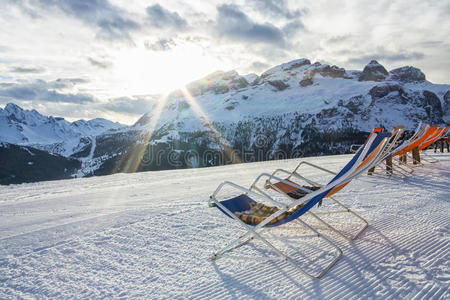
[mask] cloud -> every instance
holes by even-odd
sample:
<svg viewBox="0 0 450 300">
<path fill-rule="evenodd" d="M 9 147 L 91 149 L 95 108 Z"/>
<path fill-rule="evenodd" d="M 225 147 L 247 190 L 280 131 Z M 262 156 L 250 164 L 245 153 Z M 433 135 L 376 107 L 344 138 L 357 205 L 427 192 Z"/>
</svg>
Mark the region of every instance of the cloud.
<svg viewBox="0 0 450 300">
<path fill-rule="evenodd" d="M 327 43 L 331 45 L 336 44 L 340 44 L 346 42 L 350 40 L 352 36 L 349 34 L 345 34 L 347 35 L 341 35 L 333 36 L 326 41 Z"/>
<path fill-rule="evenodd" d="M 376 60 L 390 62 L 397 62 L 408 61 L 421 60 L 425 57 L 424 53 L 418 52 L 412 52 L 404 51 L 392 52 L 381 49 L 372 54 L 357 56 L 359 57 L 352 57 L 347 60 L 348 63 L 357 64 L 367 64 L 372 60 Z"/>
<path fill-rule="evenodd" d="M 298 19 L 291 22 L 282 27 L 284 28 L 282 29 L 285 35 L 289 37 L 293 36 L 299 32 L 304 30 L 306 29 L 305 26 L 302 21 Z"/>
<path fill-rule="evenodd" d="M 269 14 L 275 17 L 283 17 L 287 19 L 292 19 L 297 18 L 306 13 L 307 11 L 306 9 L 302 9 L 290 10 L 288 6 L 288 2 L 285 0 L 253 0 L 248 2 L 260 12 L 265 15 Z"/>
<path fill-rule="evenodd" d="M 216 28 L 219 36 L 246 42 L 273 44 L 280 46 L 285 46 L 284 34 L 280 29 L 269 23 L 260 24 L 253 21 L 235 5 L 222 4 L 217 7 L 218 12 Z"/>
<path fill-rule="evenodd" d="M 258 61 L 254 61 L 248 68 L 248 69 L 258 73 L 266 70 L 272 66 L 268 64 L 263 62 Z"/>
<path fill-rule="evenodd" d="M 45 72 L 45 68 L 41 67 L 23 66 L 14 66 L 9 69 L 10 72 L 15 73 L 28 73 L 37 74 Z"/>
<path fill-rule="evenodd" d="M 102 109 L 119 113 L 126 114 L 138 115 L 139 116 L 152 110 L 156 103 L 161 97 L 157 95 L 150 95 L 152 96 L 121 97 L 110 99 L 105 103 L 101 105 Z"/>
<path fill-rule="evenodd" d="M 112 4 L 107 0 L 94 0 L 90 1 L 84 0 L 40 0 L 18 1 L 10 0 L 10 3 L 17 5 L 25 12 L 29 15 L 36 18 L 48 12 L 50 8 L 55 8 L 61 11 L 67 15 L 78 19 L 90 26 L 98 28 L 97 38 L 108 40 L 123 40 L 132 41 L 130 32 L 135 31 L 140 29 L 140 24 L 128 16 L 127 12 Z M 36 6 L 41 10 L 37 11 Z"/>
<path fill-rule="evenodd" d="M 154 5 L 147 7 L 146 10 L 151 26 L 161 29 L 174 29 L 181 30 L 186 28 L 188 24 L 186 20 L 181 17 L 177 12 L 172 12 L 166 9 L 158 4 L 154 4 Z"/>
<path fill-rule="evenodd" d="M 441 46 L 441 45 L 445 43 L 443 41 L 431 40 L 428 40 L 424 41 L 419 41 L 417 44 L 422 47 L 427 48 L 432 48 Z"/>
<path fill-rule="evenodd" d="M 62 80 L 72 83 L 74 85 L 88 83 L 90 82 L 90 80 L 83 78 L 65 78 L 63 79 L 57 79 L 58 82 L 58 80 Z"/>
<path fill-rule="evenodd" d="M 112 62 L 104 60 L 99 60 L 89 57 L 87 57 L 88 62 L 93 66 L 97 67 L 101 69 L 108 69 L 112 67 L 113 66 Z"/>
<path fill-rule="evenodd" d="M 124 124 L 134 124 L 143 114 L 153 110 L 156 106 L 161 97 L 160 95 L 149 95 L 111 98 L 104 102 L 96 100 L 95 102 L 89 101 L 79 102 L 81 101 L 69 101 L 61 102 L 60 105 L 55 105 L 54 101 L 49 101 L 38 99 L 33 99 L 32 95 L 23 99 L 7 97 L 1 96 L 4 84 L 0 84 L 0 104 L 14 103 L 24 108 L 31 109 L 35 109 L 40 113 L 45 115 L 60 116 L 70 120 L 81 119 L 89 119 L 101 117 L 105 118 L 109 120 L 119 121 Z M 93 96 L 86 95 L 88 98 Z"/>
<path fill-rule="evenodd" d="M 2 45 L 0 45 L 0 53 L 4 53 L 9 51 L 11 50 L 8 46 Z"/>
<path fill-rule="evenodd" d="M 65 90 L 71 89 L 79 82 L 83 79 L 71 78 L 73 79 L 60 79 L 48 82 L 41 80 L 37 80 L 30 82 L 26 81 L 15 83 L 0 83 L 0 99 L 9 101 L 14 100 L 24 100 L 28 101 L 35 100 L 49 102 L 55 102 L 76 103 L 81 104 L 88 103 L 92 103 L 96 101 L 95 97 L 89 94 L 83 93 L 75 93 L 65 92 Z"/>
<path fill-rule="evenodd" d="M 172 49 L 172 47 L 176 46 L 176 43 L 171 39 L 159 39 L 159 40 L 153 43 L 152 43 L 149 41 L 145 41 L 144 44 L 145 48 L 149 50 L 156 51 L 167 51 L 171 49 Z"/>
</svg>

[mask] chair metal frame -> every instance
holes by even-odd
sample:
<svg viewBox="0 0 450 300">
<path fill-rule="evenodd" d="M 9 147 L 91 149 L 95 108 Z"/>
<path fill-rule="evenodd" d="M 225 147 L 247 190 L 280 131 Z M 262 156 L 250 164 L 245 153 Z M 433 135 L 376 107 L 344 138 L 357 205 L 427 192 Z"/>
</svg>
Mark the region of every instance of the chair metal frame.
<svg viewBox="0 0 450 300">
<path fill-rule="evenodd" d="M 246 232 L 230 242 L 212 255 L 211 259 L 215 260 L 221 257 L 226 253 L 238 248 L 246 244 L 252 240 L 257 239 L 274 251 L 283 260 L 290 264 L 298 270 L 312 279 L 319 279 L 342 257 L 343 252 L 336 244 L 300 219 L 303 214 L 291 221 L 295 221 L 312 232 L 319 238 L 334 248 L 337 252 L 332 261 L 316 274 L 313 274 L 305 270 L 291 258 L 285 254 L 266 239 L 261 233 L 265 233 L 289 246 L 291 248 L 298 249 L 288 242 L 271 234 L 267 230 L 270 222 L 288 210 L 302 203 L 306 205 L 317 197 L 323 197 L 333 189 L 341 186 L 347 183 L 369 168 L 373 166 L 373 163 L 385 147 L 387 143 L 387 138 L 383 139 L 378 147 L 371 152 L 378 151 L 368 162 L 362 162 L 375 138 L 374 134 L 366 144 L 357 160 L 351 168 L 341 176 L 318 190 L 313 192 L 298 200 L 285 204 L 274 199 L 265 193 L 261 193 L 238 185 L 228 181 L 221 183 L 210 197 L 209 202 L 210 206 L 217 206 L 227 215 L 238 224 L 246 230 Z M 248 195 L 252 195 L 262 197 L 277 206 L 280 209 L 265 219 L 257 225 L 253 226 L 245 223 L 224 206 L 217 198 L 218 195 L 224 186 L 229 186 Z M 291 184 L 285 180 L 268 173 L 261 173 L 254 182 L 256 182 L 265 177 Z"/>
<path fill-rule="evenodd" d="M 419 146 L 419 150 L 423 151 L 422 152 L 421 154 L 423 160 L 429 163 L 436 163 L 440 161 L 430 156 L 425 152 L 426 148 L 430 146 L 438 140 L 447 134 L 450 130 L 450 126 L 446 126 L 436 132 L 436 135 L 427 140 Z"/>
<path fill-rule="evenodd" d="M 342 208 L 339 210 L 332 210 L 316 212 L 308 211 L 309 214 L 328 228 L 342 237 L 349 242 L 357 238 L 369 225 L 368 221 L 332 196 L 326 198 L 329 199 Z M 357 231 L 357 232 L 352 235 L 346 235 L 343 231 L 339 230 L 324 220 L 320 215 L 342 214 L 343 213 L 348 213 L 354 216 L 361 221 L 362 224 Z M 308 184 L 315 187 L 323 187 L 324 185 L 315 181 L 305 177 L 298 173 L 299 168 L 303 165 L 307 165 L 319 170 L 333 175 L 337 175 L 337 173 L 309 162 L 302 160 L 292 172 L 282 169 L 277 169 L 271 174 L 274 176 L 280 173 L 287 174 L 286 180 L 289 180 L 293 177 L 297 179 L 302 180 Z M 373 159 L 373 166 L 377 166 L 379 162 L 386 158 L 392 150 L 400 136 L 402 129 L 396 129 L 392 134 L 392 139 L 390 143 L 387 143 L 386 147 Z M 269 178 L 266 182 L 266 185 L 289 198 L 295 200 L 276 186 Z M 300 185 L 296 185 L 297 188 L 311 194 L 312 190 L 307 189 Z M 261 190 L 256 187 L 257 180 L 251 185 L 250 189 L 258 189 L 261 193 Z"/>
</svg>

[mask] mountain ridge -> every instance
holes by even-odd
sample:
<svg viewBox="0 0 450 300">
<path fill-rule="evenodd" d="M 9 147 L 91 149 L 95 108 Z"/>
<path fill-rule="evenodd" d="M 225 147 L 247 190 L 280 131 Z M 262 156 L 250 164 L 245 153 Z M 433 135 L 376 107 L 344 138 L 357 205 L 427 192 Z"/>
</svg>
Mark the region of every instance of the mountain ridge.
<svg viewBox="0 0 450 300">
<path fill-rule="evenodd" d="M 450 123 L 450 85 L 430 83 L 420 69 L 410 66 L 406 66 L 388 71 L 375 60 L 369 62 L 362 71 L 345 69 L 334 65 L 314 63 L 304 58 L 291 61 L 268 69 L 259 76 L 255 74 L 240 75 L 237 71 L 217 71 L 201 79 L 192 82 L 182 89 L 175 90 L 144 114 L 131 126 L 120 126 L 95 134 L 80 133 L 76 145 L 65 142 L 49 144 L 27 144 L 39 149 L 81 160 L 81 166 L 74 176 L 104 175 L 114 173 L 210 166 L 231 163 L 302 156 L 347 153 L 349 145 L 362 141 L 370 130 L 375 127 L 389 128 L 401 124 L 410 129 L 414 129 L 418 123 L 446 124 Z M 48 117 L 49 122 L 68 124 L 58 118 Z M 84 128 L 89 121 L 77 121 L 72 123 Z M 4 127 L 1 122 L 2 111 L 0 109 L 0 128 Z M 27 111 L 34 116 L 37 111 Z"/>
<path fill-rule="evenodd" d="M 83 139 L 90 136 L 95 136 L 110 130 L 120 129 L 126 127 L 124 125 L 101 118 L 95 118 L 87 121 L 82 119 L 72 122 L 66 121 L 63 117 L 45 116 L 34 109 L 30 110 L 24 109 L 13 103 L 8 103 L 4 109 L 0 108 L 0 141 L 19 145 L 32 146 L 39 149 L 67 156 L 69 156 L 78 150 L 75 148 L 83 144 Z"/>
</svg>

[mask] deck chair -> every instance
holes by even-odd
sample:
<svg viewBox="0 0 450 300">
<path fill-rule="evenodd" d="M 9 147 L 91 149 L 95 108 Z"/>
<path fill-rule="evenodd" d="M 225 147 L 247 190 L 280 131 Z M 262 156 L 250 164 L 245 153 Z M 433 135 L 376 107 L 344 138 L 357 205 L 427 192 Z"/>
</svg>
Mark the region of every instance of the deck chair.
<svg viewBox="0 0 450 300">
<path fill-rule="evenodd" d="M 402 165 L 400 163 L 396 163 L 392 158 L 400 151 L 401 151 L 410 145 L 422 132 L 424 128 L 420 122 L 417 129 L 411 133 L 407 131 L 403 131 L 404 126 L 397 126 L 392 129 L 392 135 L 390 141 L 390 145 L 380 159 L 379 163 L 375 164 L 374 168 L 367 173 L 370 175 L 389 176 L 400 176 L 400 178 L 404 179 L 413 172 L 413 169 Z M 375 168 L 379 168 L 386 171 L 386 173 L 381 173 L 374 170 Z M 391 159 L 391 164 L 389 166 L 387 163 L 387 159 Z"/>
<path fill-rule="evenodd" d="M 398 150 L 395 154 L 395 156 L 400 156 L 406 154 L 416 147 L 418 147 L 428 139 L 434 135 L 435 133 L 439 128 L 440 127 L 435 126 L 425 125 L 425 126 L 421 132 L 407 145 L 401 149 Z"/>
<path fill-rule="evenodd" d="M 437 153 L 438 148 L 440 144 L 440 147 L 441 153 L 444 153 L 444 148 L 446 144 L 447 148 L 447 152 L 450 152 L 450 131 L 449 129 L 446 133 L 441 136 L 441 138 L 434 142 L 434 153 Z"/>
<path fill-rule="evenodd" d="M 310 210 L 307 213 L 331 230 L 339 235 L 348 241 L 356 239 L 369 225 L 367 221 L 361 216 L 343 204 L 330 194 L 326 197 L 341 208 L 338 210 L 334 210 L 315 212 Z M 281 181 L 275 181 L 271 178 L 267 179 L 264 186 L 265 189 L 273 190 L 290 198 L 294 201 L 324 186 L 324 185 L 308 178 L 299 173 L 300 166 L 307 165 L 335 176 L 339 174 L 306 161 L 301 161 L 292 172 L 282 169 L 275 170 L 272 174 L 274 176 L 281 176 L 277 174 L 284 174 L 288 176 L 284 178 L 285 182 Z M 324 220 L 320 215 L 342 214 L 344 213 L 353 215 L 362 222 L 355 234 L 349 236 L 339 230 Z M 402 131 L 402 128 L 395 129 L 392 133 L 381 133 L 379 128 L 375 128 L 370 134 L 365 143 L 361 146 L 357 153 L 363 150 L 365 145 L 373 134 L 378 132 L 377 139 L 389 138 L 390 142 L 386 146 L 380 154 L 373 162 L 374 166 L 378 165 L 381 160 L 385 158 L 394 146 Z M 249 189 L 262 192 L 257 185 L 256 179 Z M 302 184 L 297 181 L 305 182 Z M 323 203 L 320 201 L 319 206 Z M 375 143 L 372 148 L 377 144 Z"/>
<path fill-rule="evenodd" d="M 397 159 L 397 161 L 393 160 L 393 166 L 395 166 L 397 171 L 405 178 L 414 172 L 414 169 L 406 165 L 406 159 L 409 156 L 413 160 L 414 164 L 421 164 L 421 162 L 414 157 L 411 152 L 415 148 L 419 149 L 420 145 L 427 141 L 436 135 L 439 131 L 439 127 L 426 124 L 421 130 L 416 130 L 415 134 L 410 138 L 398 145 L 395 150 L 391 157 Z M 406 158 L 402 162 L 402 157 Z"/>
<path fill-rule="evenodd" d="M 446 133 L 450 127 L 450 126 L 447 126 L 439 129 L 431 136 L 418 147 L 419 149 L 420 150 L 424 150 L 431 145 L 436 141 L 446 134 Z"/>
<path fill-rule="evenodd" d="M 418 126 L 418 127 L 414 133 L 409 136 L 407 135 L 398 141 L 398 143 L 392 149 L 387 157 L 391 157 L 392 158 L 396 157 L 398 161 L 397 162 L 393 160 L 391 172 L 394 176 L 394 170 L 400 174 L 403 179 L 414 172 L 414 168 L 407 166 L 405 162 L 401 162 L 399 157 L 406 155 L 410 155 L 410 152 L 416 147 L 420 150 L 421 145 L 429 141 L 434 139 L 440 132 L 439 127 L 426 124 L 423 127 L 421 123 Z M 379 164 L 387 167 L 383 159 Z M 410 156 L 414 161 L 414 157 Z"/>
<path fill-rule="evenodd" d="M 424 152 L 427 148 L 433 144 L 441 138 L 446 135 L 450 128 L 450 126 L 445 126 L 445 127 L 438 129 L 436 132 L 420 145 L 419 145 L 418 149 L 423 151 L 422 155 L 427 157 L 429 158 L 423 158 L 426 162 L 435 163 L 439 161 L 437 159 L 433 159 Z"/>
<path fill-rule="evenodd" d="M 391 151 L 387 157 L 397 158 L 397 162 L 393 159 L 392 169 L 391 170 L 393 174 L 394 170 L 400 174 L 404 178 L 413 173 L 414 169 L 406 165 L 406 163 L 400 161 L 399 157 L 406 154 L 416 147 L 417 147 L 436 131 L 436 128 L 426 124 L 424 126 L 420 123 L 412 135 L 407 135 L 401 139 L 395 147 Z M 379 164 L 386 166 L 386 165 L 382 160 Z"/>
<path fill-rule="evenodd" d="M 336 176 L 325 186 L 313 192 L 298 200 L 285 204 L 263 193 L 256 192 L 228 181 L 221 183 L 210 197 L 209 204 L 213 207 L 217 207 L 220 211 L 243 227 L 247 232 L 228 243 L 211 257 L 214 261 L 225 254 L 246 244 L 255 239 L 259 240 L 278 255 L 281 259 L 289 263 L 298 270 L 313 279 L 320 279 L 342 256 L 342 250 L 327 238 L 305 223 L 300 218 L 321 200 L 329 194 L 337 192 L 345 186 L 353 177 L 357 176 L 371 166 L 373 161 L 385 147 L 387 139 L 376 139 L 377 134 L 371 136 L 369 141 L 361 151 L 354 155 L 353 159 L 344 167 L 340 173 Z M 280 226 L 290 222 L 296 222 L 303 226 L 315 234 L 319 238 L 335 249 L 337 253 L 333 260 L 317 274 L 313 274 L 305 270 L 291 258 L 277 248 L 261 234 L 265 234 L 289 246 L 291 249 L 295 247 L 280 237 L 270 233 L 267 229 Z M 247 218 L 240 218 L 239 215 L 248 213 L 254 206 L 261 209 L 265 207 L 250 197 L 261 197 L 275 206 L 267 206 L 268 214 L 258 220 Z M 243 193 L 233 198 L 225 200 L 218 200 L 218 195 L 224 186 L 228 186 Z M 265 177 L 272 178 L 283 181 L 283 179 L 275 177 L 267 173 L 262 173 L 257 179 Z M 371 147 L 373 143 L 375 147 Z"/>
</svg>

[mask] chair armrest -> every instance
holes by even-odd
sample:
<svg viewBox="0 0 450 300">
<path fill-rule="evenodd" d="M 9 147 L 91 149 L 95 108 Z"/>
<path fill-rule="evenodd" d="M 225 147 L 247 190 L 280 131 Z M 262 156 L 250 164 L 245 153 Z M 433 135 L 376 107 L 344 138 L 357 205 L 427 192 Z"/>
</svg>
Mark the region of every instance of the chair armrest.
<svg viewBox="0 0 450 300">
<path fill-rule="evenodd" d="M 299 163 L 292 173 L 296 173 L 297 171 L 303 164 L 308 165 L 321 171 L 326 172 L 333 175 L 337 175 L 337 173 L 327 169 L 314 164 L 310 163 L 306 161 L 303 161 Z"/>
<path fill-rule="evenodd" d="M 278 173 L 283 173 L 289 175 L 287 179 L 291 179 L 289 178 L 294 177 L 296 178 L 304 181 L 308 184 L 315 186 L 319 186 L 319 187 L 323 186 L 323 185 L 307 178 L 295 172 L 290 172 L 286 170 L 282 169 L 277 169 L 271 174 L 274 176 Z M 270 177 L 266 182 L 270 184 L 272 184 L 272 182 L 270 182 Z"/>
<path fill-rule="evenodd" d="M 352 153 L 356 153 L 358 150 L 362 145 L 360 144 L 352 144 L 350 147 L 349 151 Z M 353 149 L 356 147 L 358 147 L 357 149 Z"/>
<path fill-rule="evenodd" d="M 225 186 L 229 186 L 240 191 L 245 193 L 246 194 L 253 195 L 258 197 L 262 197 L 278 206 L 279 207 L 285 207 L 286 205 L 275 200 L 269 196 L 265 194 L 263 194 L 257 193 L 251 190 L 241 186 L 228 181 L 224 181 L 226 182 L 223 182 L 217 187 L 215 191 L 210 197 L 208 201 L 208 205 L 211 207 L 215 207 L 214 203 L 219 201 L 216 199 L 216 197 L 222 189 Z"/>
</svg>

